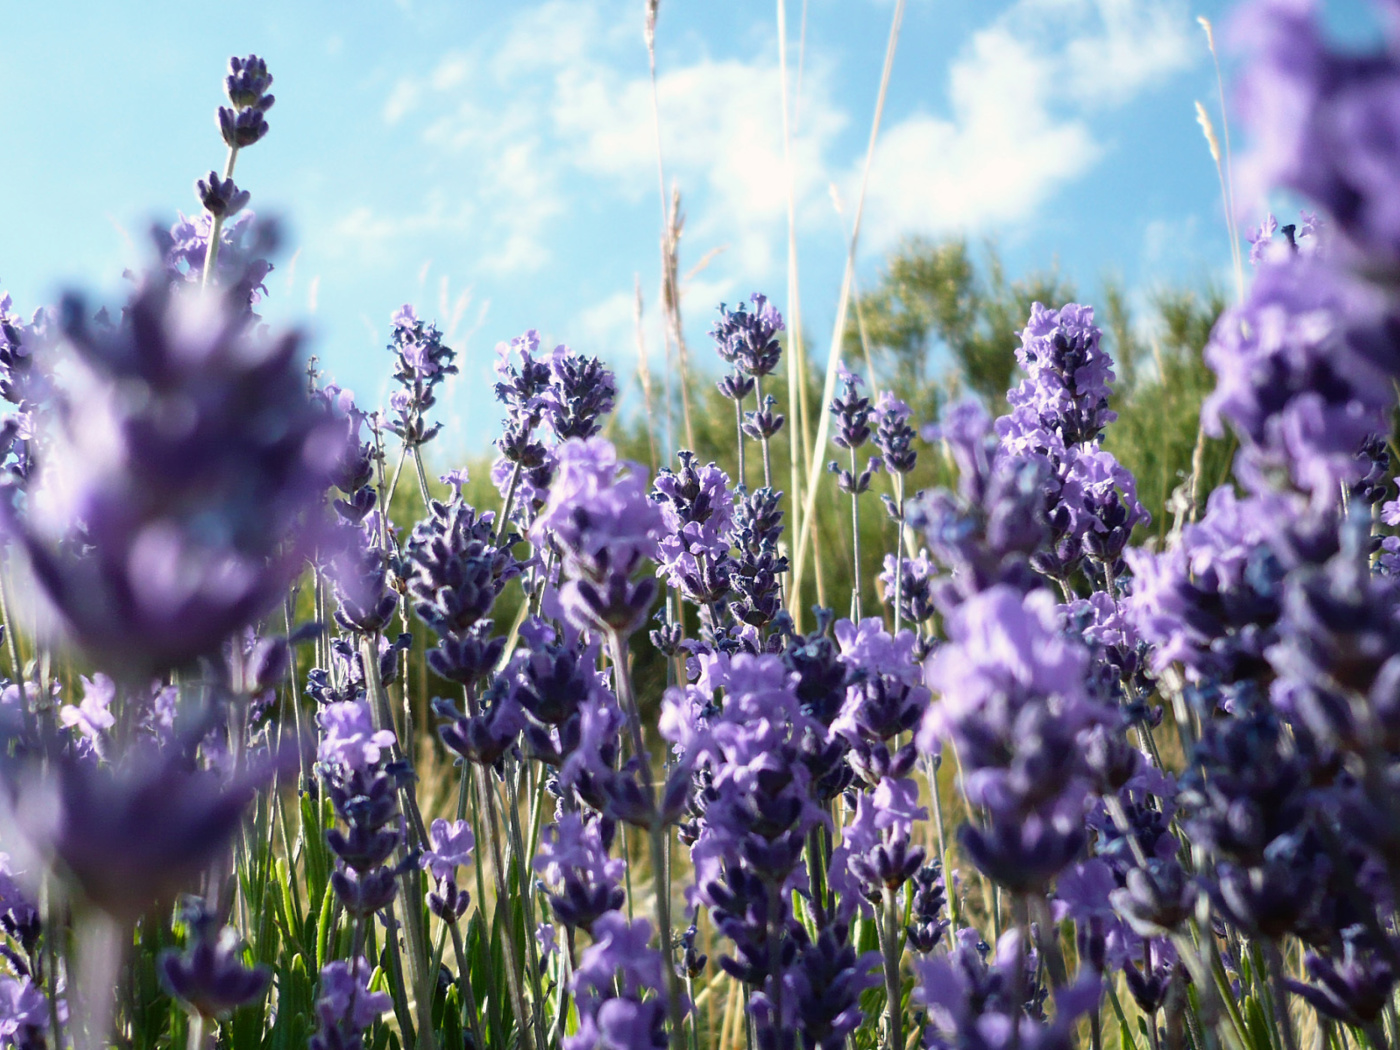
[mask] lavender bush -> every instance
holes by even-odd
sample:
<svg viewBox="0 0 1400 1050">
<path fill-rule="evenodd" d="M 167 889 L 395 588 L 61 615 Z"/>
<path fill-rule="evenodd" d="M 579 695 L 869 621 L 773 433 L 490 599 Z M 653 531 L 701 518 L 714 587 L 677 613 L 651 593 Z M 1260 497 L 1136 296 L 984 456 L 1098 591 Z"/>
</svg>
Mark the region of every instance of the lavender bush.
<svg viewBox="0 0 1400 1050">
<path fill-rule="evenodd" d="M 157 258 L 116 318 L 75 294 L 26 321 L 0 296 L 0 393 L 13 407 L 2 427 L 6 678 L 0 691 L 0 1047 L 387 1048 L 518 1050 L 1041 1048 L 1256 1050 L 1392 1045 L 1400 946 L 1400 506 L 1389 460 L 1400 362 L 1396 203 L 1400 198 L 1400 28 L 1372 55 L 1336 54 L 1297 2 L 1257 0 L 1244 13 L 1254 48 L 1243 90 L 1259 174 L 1316 206 L 1299 224 L 1259 228 L 1249 292 L 1218 319 L 1203 355 L 1216 383 L 1200 408 L 1197 453 L 1155 525 L 1127 461 L 1111 451 L 1118 375 L 1093 307 L 1068 301 L 1030 306 L 1005 401 L 947 400 L 932 420 L 844 364 L 830 405 L 833 481 L 805 472 L 793 433 L 812 421 L 778 412 L 785 320 L 764 294 L 719 313 L 712 333 L 735 428 L 716 460 L 682 449 L 655 470 L 628 459 L 609 435 L 620 383 L 603 363 L 527 333 L 499 347 L 502 437 L 479 485 L 458 469 L 433 482 L 425 454 L 455 350 L 408 305 L 393 317 L 390 402 L 374 409 L 304 365 L 297 333 L 271 333 L 256 314 L 278 239 L 232 179 L 236 156 L 268 135 L 271 75 L 257 56 L 232 59 L 219 123 L 228 161 L 195 185 L 203 212 L 157 237 Z M 850 583 L 815 609 L 790 560 L 803 506 L 784 479 L 844 494 L 816 535 L 850 543 Z M 1200 451 L 1210 436 L 1237 441 L 1231 476 L 1212 488 Z M 935 463 L 950 485 L 913 491 Z"/>
</svg>

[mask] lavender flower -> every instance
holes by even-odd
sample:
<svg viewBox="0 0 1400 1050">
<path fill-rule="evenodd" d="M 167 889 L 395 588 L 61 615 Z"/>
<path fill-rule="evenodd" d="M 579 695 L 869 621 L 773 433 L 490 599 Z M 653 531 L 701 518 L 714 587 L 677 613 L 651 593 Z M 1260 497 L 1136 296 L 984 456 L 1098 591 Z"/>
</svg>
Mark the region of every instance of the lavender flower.
<svg viewBox="0 0 1400 1050">
<path fill-rule="evenodd" d="M 917 459 L 917 453 L 913 448 L 914 429 L 908 423 L 911 413 L 909 405 L 887 391 L 882 391 L 877 399 L 874 411 L 877 423 L 873 439 L 885 468 L 893 474 L 906 475 L 913 470 Z"/>
<path fill-rule="evenodd" d="M 661 470 L 656 479 L 652 499 L 660 507 L 666 531 L 658 546 L 659 570 L 666 573 L 669 584 L 699 605 L 711 605 L 721 601 L 729 593 L 732 568 L 729 531 L 734 520 L 734 499 L 728 488 L 729 477 L 713 463 L 697 469 L 694 454 L 683 450 L 678 453 L 680 471 Z"/>
<path fill-rule="evenodd" d="M 711 331 L 720 358 L 744 375 L 759 378 L 771 374 L 780 360 L 781 346 L 775 334 L 784 330 L 784 320 L 763 294 L 755 293 L 749 298 L 754 307 L 751 312 L 741 303 L 736 311 L 729 311 L 725 305 L 720 305 L 720 319 Z"/>
<path fill-rule="evenodd" d="M 393 316 L 393 330 L 389 348 L 394 354 L 394 377 L 401 388 L 391 398 L 392 413 L 388 427 L 410 448 L 418 448 L 432 439 L 441 429 L 441 423 L 426 424 L 426 413 L 436 404 L 436 388 L 447 376 L 459 372 L 455 363 L 456 352 L 442 342 L 442 335 L 435 324 L 426 324 L 418 319 L 411 305 L 406 304 Z"/>
<path fill-rule="evenodd" d="M 878 578 L 883 586 L 883 596 L 886 604 L 892 606 L 898 593 L 902 620 L 915 624 L 922 624 L 933 616 L 935 609 L 932 586 L 935 581 L 935 566 L 929 557 L 927 549 L 921 549 L 917 556 L 898 559 L 890 553 L 884 556 L 884 570 Z M 898 585 L 895 579 L 898 571 Z"/>
<path fill-rule="evenodd" d="M 473 834 L 466 821 L 460 820 L 450 823 L 444 819 L 439 818 L 432 821 L 429 832 L 431 849 L 424 852 L 420 859 L 421 866 L 431 872 L 439 880 L 451 878 L 457 867 L 467 864 L 470 860 L 475 846 Z"/>
<path fill-rule="evenodd" d="M 191 937 L 184 951 L 167 950 L 161 954 L 158 964 L 161 979 L 167 991 L 206 1018 L 218 1018 L 259 999 L 266 993 L 272 977 L 271 968 L 264 965 L 248 968 L 242 964 L 242 940 L 231 926 L 219 929 L 216 919 L 204 910 L 203 902 L 196 900 L 187 913 L 186 922 Z"/>
<path fill-rule="evenodd" d="M 836 421 L 835 432 L 831 440 L 839 447 L 854 451 L 864 445 L 871 435 L 870 421 L 871 411 L 869 398 L 860 396 L 857 389 L 864 383 L 860 376 L 850 371 L 838 362 L 838 371 L 843 390 L 831 401 L 830 410 Z"/>
<path fill-rule="evenodd" d="M 1217 375 L 1217 387 L 1202 406 L 1202 420 L 1209 433 L 1220 437 L 1227 421 L 1240 437 L 1244 448 L 1235 470 L 1256 492 L 1266 485 L 1269 474 L 1282 472 L 1295 486 L 1327 504 L 1335 501 L 1340 485 L 1358 482 L 1365 472 L 1357 453 L 1372 434 L 1388 432 L 1392 402 L 1386 368 L 1356 342 L 1364 338 L 1354 330 L 1354 317 L 1367 311 L 1366 292 L 1339 278 L 1327 263 L 1315 258 L 1292 258 L 1261 266 L 1245 302 L 1227 312 L 1216 325 L 1204 356 Z"/>
<path fill-rule="evenodd" d="M 626 901 L 622 883 L 625 867 L 622 860 L 610 857 L 609 852 L 616 825 L 605 817 L 585 821 L 579 814 L 565 814 L 545 831 L 539 851 L 534 860 L 534 868 L 542 874 L 550 891 L 549 901 L 556 920 L 568 927 L 581 928 L 594 934 L 594 925 L 604 916 L 616 914 Z"/>
<path fill-rule="evenodd" d="M 371 969 L 366 959 L 358 958 L 351 962 L 333 961 L 322 968 L 320 975 L 320 993 L 316 1001 L 316 1012 L 321 1027 L 309 1042 L 310 1050 L 352 1050 L 363 1045 L 362 1034 L 381 1014 L 392 1006 L 392 999 L 388 994 L 370 991 L 368 985 Z"/>
<path fill-rule="evenodd" d="M 0 974 L 0 1046 L 17 1050 L 43 1050 L 47 1045 L 46 1035 L 49 1025 L 49 1005 L 44 995 L 28 976 L 17 978 Z"/>
<path fill-rule="evenodd" d="M 264 60 L 255 55 L 250 55 L 245 58 L 231 57 L 229 63 L 230 73 L 225 79 L 225 90 L 233 108 L 220 106 L 217 112 L 218 124 L 226 144 L 234 151 L 254 144 L 267 134 L 268 126 L 265 115 L 275 102 L 275 96 L 266 93 L 273 81 Z"/>
<path fill-rule="evenodd" d="M 779 552 L 783 513 L 779 508 L 781 493 L 766 487 L 749 494 L 744 492 L 734 504 L 731 532 L 726 541 L 739 551 L 729 578 L 735 595 L 730 608 L 739 621 L 756 627 L 763 627 L 774 621 L 782 610 L 780 576 L 789 569 L 788 559 Z"/>
<path fill-rule="evenodd" d="M 1108 407 L 1109 388 L 1115 378 L 1108 353 L 1101 348 L 1101 332 L 1094 324 L 1092 307 L 1071 303 L 1056 311 L 1034 302 L 1017 354 L 1018 363 L 1028 376 L 1006 396 L 1012 414 L 998 425 L 998 433 L 1009 439 L 1040 428 L 1055 433 L 1064 446 L 1090 443 L 1099 435 L 1103 427 L 1118 417 Z"/>
<path fill-rule="evenodd" d="M 407 595 L 417 615 L 440 637 L 440 645 L 427 656 L 430 666 L 442 677 L 470 686 L 496 665 L 504 646 L 504 639 L 490 637 L 492 621 L 485 619 L 506 583 L 520 573 L 522 567 L 509 552 L 517 537 L 513 533 L 496 538 L 493 513 L 478 514 L 462 497 L 459 484 L 449 503 L 431 500 L 428 517 L 416 525 L 403 553 Z"/>
<path fill-rule="evenodd" d="M 70 635 L 109 667 L 148 673 L 213 652 L 227 635 L 269 610 L 299 570 L 315 535 L 306 522 L 340 450 L 338 436 L 310 402 L 300 372 L 295 334 L 269 339 L 252 330 L 227 295 L 196 300 L 177 295 L 171 284 L 155 278 L 134 299 L 120 329 L 93 328 L 75 297 L 65 307 L 67 337 L 72 349 L 68 406 L 56 421 L 30 507 L 10 524 L 28 555 L 37 581 Z"/>
<path fill-rule="evenodd" d="M 619 462 L 614 447 L 602 438 L 566 441 L 559 449 L 559 472 L 548 501 L 533 525 L 530 536 L 541 547 L 551 542 L 562 554 L 564 572 L 569 578 L 560 595 L 570 621 L 578 627 L 632 632 L 642 625 L 657 591 L 654 578 L 632 584 L 629 579 L 645 558 L 655 557 L 664 522 L 661 512 L 646 496 L 644 477 L 636 465 Z"/>
<path fill-rule="evenodd" d="M 561 344 L 552 353 L 549 360 L 551 383 L 539 396 L 546 420 L 559 441 L 592 438 L 602 429 L 602 418 L 613 410 L 617 393 L 615 377 L 597 358 L 585 357 L 573 353 Z"/>
<path fill-rule="evenodd" d="M 231 178 L 221 179 L 216 172 L 210 171 L 206 178 L 197 180 L 195 186 L 196 195 L 207 212 L 216 218 L 231 218 L 246 206 L 250 198 L 250 193 L 239 189 Z"/>
</svg>

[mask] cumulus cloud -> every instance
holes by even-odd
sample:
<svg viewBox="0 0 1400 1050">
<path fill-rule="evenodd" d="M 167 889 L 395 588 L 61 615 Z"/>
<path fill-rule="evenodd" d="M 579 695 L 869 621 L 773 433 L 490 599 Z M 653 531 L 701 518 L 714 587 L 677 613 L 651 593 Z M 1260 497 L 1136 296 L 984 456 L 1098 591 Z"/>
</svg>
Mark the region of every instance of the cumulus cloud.
<svg viewBox="0 0 1400 1050">
<path fill-rule="evenodd" d="M 1093 134 L 1092 119 L 1097 112 L 1126 105 L 1145 90 L 1192 63 L 1193 22 L 1180 1 L 1145 4 L 1137 0 L 1018 0 L 975 34 L 949 68 L 945 116 L 920 111 L 888 125 L 878 145 L 867 198 L 867 249 L 878 252 L 910 230 L 933 233 L 1019 221 L 1033 214 L 1060 186 L 1086 173 L 1108 148 Z M 856 184 L 858 166 L 847 177 L 847 184 Z"/>
</svg>

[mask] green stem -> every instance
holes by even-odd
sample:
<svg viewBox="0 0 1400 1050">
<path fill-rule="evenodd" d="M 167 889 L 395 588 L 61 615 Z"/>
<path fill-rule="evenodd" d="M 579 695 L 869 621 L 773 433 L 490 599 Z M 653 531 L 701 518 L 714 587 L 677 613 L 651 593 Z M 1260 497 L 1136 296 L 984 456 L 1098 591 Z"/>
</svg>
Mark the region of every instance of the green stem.
<svg viewBox="0 0 1400 1050">
<path fill-rule="evenodd" d="M 479 1025 L 479 1012 L 469 978 L 469 965 L 463 945 L 461 934 L 456 922 L 448 923 L 458 968 L 458 984 L 462 999 L 462 1004 L 476 1050 L 485 1050 L 485 1045 Z"/>
<path fill-rule="evenodd" d="M 853 574 L 851 610 L 852 619 L 858 623 L 861 618 L 862 607 L 861 598 L 861 560 L 859 499 L 854 487 L 858 474 L 856 453 L 854 447 L 850 451 L 850 467 L 853 486 L 851 495 L 852 513 Z"/>
<path fill-rule="evenodd" d="M 881 933 L 887 1001 L 889 1050 L 902 1050 L 902 1001 L 900 971 L 899 910 L 894 889 L 887 886 L 883 888 L 884 918 Z"/>
<path fill-rule="evenodd" d="M 432 1022 L 432 992 L 435 983 L 426 969 L 429 958 L 428 943 L 423 918 L 422 877 L 417 867 L 407 867 L 400 876 L 404 906 L 409 978 L 412 985 L 418 1020 L 417 1047 L 421 1050 L 435 1050 L 435 1039 Z M 374 636 L 366 635 L 361 637 L 360 654 L 372 713 L 378 730 L 393 730 L 394 725 L 387 695 L 379 673 L 378 654 Z M 409 816 L 410 838 L 416 834 L 418 844 L 427 843 L 427 838 L 410 776 L 399 793 Z M 412 844 L 406 839 L 399 847 L 400 861 L 407 857 Z M 404 756 L 396 742 L 392 750 L 396 758 Z"/>
<path fill-rule="evenodd" d="M 735 405 L 737 452 L 737 484 L 746 486 L 745 453 L 745 437 L 742 427 L 742 399 L 735 399 Z"/>
<path fill-rule="evenodd" d="M 485 804 L 488 839 L 497 878 L 498 904 L 508 894 L 507 881 L 507 868 L 504 861 L 496 810 L 494 789 L 490 783 L 488 768 L 479 763 L 472 763 L 476 776 L 478 794 Z M 531 1028 L 531 1040 L 537 1050 L 544 1050 L 540 1032 L 529 1022 L 533 1015 L 526 1007 L 520 963 L 515 944 L 507 943 L 503 952 L 507 966 L 507 984 L 521 1034 L 520 1043 L 525 1044 L 524 1031 L 527 1026 Z M 507 921 L 507 940 L 513 941 L 513 926 Z M 527 937 L 532 935 L 532 931 L 525 931 Z"/>
<path fill-rule="evenodd" d="M 608 637 L 618 695 L 630 728 L 634 752 L 639 760 L 644 792 L 649 801 L 652 815 L 650 833 L 653 874 L 656 889 L 657 911 L 672 1037 L 678 1044 L 684 1037 L 684 1019 L 678 977 L 675 970 L 670 910 L 670 888 L 666 878 L 665 849 L 665 830 L 657 809 L 658 804 L 649 761 L 643 743 L 639 713 L 627 660 L 628 654 L 627 641 L 620 631 L 610 630 Z"/>
<path fill-rule="evenodd" d="M 894 473 L 895 502 L 899 516 L 896 521 L 896 561 L 894 579 L 894 633 L 898 634 L 902 625 L 902 569 L 904 558 L 904 521 L 903 474 Z"/>
<path fill-rule="evenodd" d="M 1276 1024 L 1280 1033 L 1285 1050 L 1298 1050 L 1297 1040 L 1288 1006 L 1284 977 L 1283 962 L 1276 942 L 1270 938 L 1262 944 L 1268 970 Z"/>
<path fill-rule="evenodd" d="M 761 444 L 764 472 L 764 486 L 771 489 L 772 485 L 771 457 L 770 440 L 766 435 L 761 438 Z M 761 377 L 755 377 L 755 387 L 758 412 L 763 412 L 766 408 L 764 400 Z"/>
</svg>

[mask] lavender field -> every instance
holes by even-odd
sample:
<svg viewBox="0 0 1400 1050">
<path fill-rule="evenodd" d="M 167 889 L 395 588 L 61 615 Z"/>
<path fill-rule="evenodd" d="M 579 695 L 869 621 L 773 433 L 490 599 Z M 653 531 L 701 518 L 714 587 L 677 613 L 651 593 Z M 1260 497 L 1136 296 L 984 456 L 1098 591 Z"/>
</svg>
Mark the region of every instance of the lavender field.
<svg viewBox="0 0 1400 1050">
<path fill-rule="evenodd" d="M 856 287 L 862 196 L 842 205 L 848 247 L 829 345 L 801 327 L 796 207 L 788 197 L 787 282 L 725 304 L 688 299 L 682 209 L 661 175 L 660 340 L 648 360 L 639 280 L 636 358 L 624 367 L 525 331 L 495 347 L 493 444 L 462 456 L 448 424 L 472 361 L 428 303 L 406 304 L 390 318 L 383 399 L 337 385 L 306 332 L 269 318 L 274 267 L 296 264 L 286 225 L 256 212 L 240 159 L 279 148 L 273 69 L 256 54 L 231 58 L 195 214 L 161 226 L 119 298 L 74 289 L 50 304 L 0 299 L 0 1049 L 336 1050 L 1386 1050 L 1400 1040 L 1400 448 L 1400 2 L 1374 0 L 1375 38 L 1341 43 L 1310 0 L 1244 0 L 1230 16 L 1231 64 L 1220 74 L 1215 26 L 1200 19 L 1225 112 L 1199 103 L 1200 158 L 1218 173 L 1225 282 L 1159 288 L 1144 304 L 1111 281 L 1091 306 L 1058 269 L 1008 278 L 996 249 L 957 238 L 903 240 L 869 287 Z M 905 3 L 896 0 L 866 159 L 874 156 Z M 638 18 L 655 77 L 659 4 Z M 709 319 L 706 339 L 691 338 L 681 307 Z"/>
</svg>

